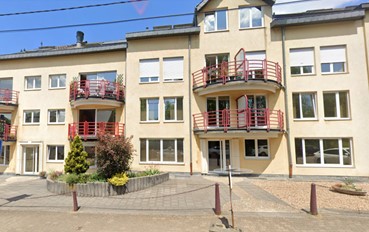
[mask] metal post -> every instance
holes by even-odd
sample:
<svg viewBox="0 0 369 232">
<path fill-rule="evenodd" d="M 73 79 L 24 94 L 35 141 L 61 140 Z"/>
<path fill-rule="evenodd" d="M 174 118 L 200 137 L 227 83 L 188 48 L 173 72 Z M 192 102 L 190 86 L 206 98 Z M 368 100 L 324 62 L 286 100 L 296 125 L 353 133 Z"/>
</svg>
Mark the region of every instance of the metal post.
<svg viewBox="0 0 369 232">
<path fill-rule="evenodd" d="M 232 181 L 231 166 L 232 165 L 229 165 L 228 176 L 229 180 L 229 184 L 230 198 L 231 215 L 232 221 L 232 228 L 235 228 L 234 215 L 233 209 L 232 196 L 232 190 L 233 186 Z"/>
<path fill-rule="evenodd" d="M 73 203 L 73 210 L 74 212 L 78 211 L 79 207 L 78 206 L 77 198 L 77 194 L 75 190 L 72 191 Z"/>
<path fill-rule="evenodd" d="M 221 213 L 220 198 L 219 184 L 217 182 L 215 185 L 215 213 L 216 215 L 220 215 Z"/>
<path fill-rule="evenodd" d="M 313 182 L 311 185 L 311 189 L 310 204 L 310 211 L 311 215 L 318 215 L 317 205 L 316 190 L 316 186 Z"/>
</svg>

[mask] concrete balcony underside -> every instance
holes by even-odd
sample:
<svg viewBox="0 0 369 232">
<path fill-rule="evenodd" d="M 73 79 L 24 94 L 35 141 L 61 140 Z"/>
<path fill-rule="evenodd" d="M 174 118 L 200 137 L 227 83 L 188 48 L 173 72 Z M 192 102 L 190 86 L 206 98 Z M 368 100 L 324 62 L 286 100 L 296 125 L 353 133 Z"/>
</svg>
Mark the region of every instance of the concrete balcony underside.
<svg viewBox="0 0 369 232">
<path fill-rule="evenodd" d="M 72 108 L 87 108 L 91 106 L 101 108 L 107 108 L 105 107 L 114 108 L 118 108 L 123 106 L 123 102 L 122 101 L 118 101 L 115 99 L 104 98 L 91 96 L 92 97 L 86 98 L 82 97 L 78 98 L 77 97 L 75 101 L 71 101 L 70 103 Z"/>
<path fill-rule="evenodd" d="M 194 133 L 200 138 L 215 138 L 213 139 L 220 138 L 244 138 L 246 137 L 251 138 L 255 137 L 256 138 L 276 138 L 283 134 L 285 132 L 278 129 L 270 129 L 268 132 L 266 129 L 262 128 L 254 128 L 249 131 L 248 131 L 243 128 L 230 128 L 225 132 L 223 128 L 209 128 L 206 130 L 202 130 L 194 129 Z"/>
</svg>

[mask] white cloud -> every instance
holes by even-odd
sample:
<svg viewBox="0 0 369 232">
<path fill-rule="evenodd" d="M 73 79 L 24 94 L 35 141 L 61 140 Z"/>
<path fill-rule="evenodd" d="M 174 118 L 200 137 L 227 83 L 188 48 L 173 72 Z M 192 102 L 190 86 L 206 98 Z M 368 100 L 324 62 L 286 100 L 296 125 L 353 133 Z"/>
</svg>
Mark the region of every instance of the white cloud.
<svg viewBox="0 0 369 232">
<path fill-rule="evenodd" d="M 321 9 L 337 8 L 348 5 L 352 5 L 353 4 L 349 4 L 355 2 L 352 0 L 321 0 L 311 1 L 311 0 L 304 2 L 300 2 L 288 4 L 282 4 L 278 5 L 278 3 L 282 3 L 295 1 L 297 0 L 277 0 L 275 6 L 273 6 L 273 11 L 277 14 L 295 13 L 300 12 L 304 12 L 308 10 Z M 365 2 L 364 0 L 361 2 Z"/>
</svg>

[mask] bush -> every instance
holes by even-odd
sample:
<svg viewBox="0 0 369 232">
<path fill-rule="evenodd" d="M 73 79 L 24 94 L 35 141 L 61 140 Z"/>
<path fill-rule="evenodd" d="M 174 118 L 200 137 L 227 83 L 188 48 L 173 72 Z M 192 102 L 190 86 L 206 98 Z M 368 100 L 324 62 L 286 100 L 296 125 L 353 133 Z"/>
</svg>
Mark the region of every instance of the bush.
<svg viewBox="0 0 369 232">
<path fill-rule="evenodd" d="M 96 147 L 97 153 L 97 170 L 100 175 L 107 179 L 118 173 L 124 173 L 130 170 L 130 167 L 132 160 L 134 150 L 131 141 L 132 137 L 128 138 L 124 137 L 115 137 L 111 135 L 108 134 L 104 135 L 98 135 L 98 142 Z"/>
<path fill-rule="evenodd" d="M 51 171 L 50 171 L 48 175 L 47 175 L 49 179 L 54 181 L 58 179 L 58 177 L 62 175 L 62 171 L 57 171 L 53 170 Z"/>
<path fill-rule="evenodd" d="M 121 186 L 125 185 L 128 181 L 129 179 L 125 173 L 120 173 L 113 176 L 113 177 L 108 179 L 108 182 L 113 185 L 116 186 Z"/>
<path fill-rule="evenodd" d="M 83 149 L 83 145 L 81 140 L 79 136 L 77 134 L 71 144 L 71 149 L 68 153 L 68 155 L 65 161 L 64 169 L 65 173 L 71 173 L 78 174 L 85 173 L 89 168 L 89 163 L 87 160 L 88 154 Z"/>
<path fill-rule="evenodd" d="M 159 169 L 155 168 L 150 168 L 144 171 L 145 176 L 148 176 L 160 174 L 160 173 Z"/>
<path fill-rule="evenodd" d="M 70 174 L 65 175 L 65 182 L 70 185 L 73 185 L 79 183 L 80 179 L 80 176 L 74 173 L 70 173 Z"/>
</svg>

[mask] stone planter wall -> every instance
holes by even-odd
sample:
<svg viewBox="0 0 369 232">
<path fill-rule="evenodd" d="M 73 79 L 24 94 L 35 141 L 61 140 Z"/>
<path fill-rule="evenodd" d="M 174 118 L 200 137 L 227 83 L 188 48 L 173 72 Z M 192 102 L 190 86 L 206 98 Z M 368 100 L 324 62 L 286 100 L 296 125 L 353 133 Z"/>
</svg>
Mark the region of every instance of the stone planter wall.
<svg viewBox="0 0 369 232">
<path fill-rule="evenodd" d="M 77 184 L 75 186 L 78 196 L 99 197 L 103 197 L 121 195 L 125 193 L 133 192 L 142 190 L 151 187 L 169 180 L 169 173 L 165 173 L 157 175 L 133 178 L 130 178 L 128 182 L 125 186 L 113 186 L 106 182 L 105 183 L 97 182 L 95 183 Z M 50 192 L 61 195 L 71 194 L 71 189 L 68 184 L 64 182 L 54 181 L 47 179 L 47 188 Z"/>
</svg>

